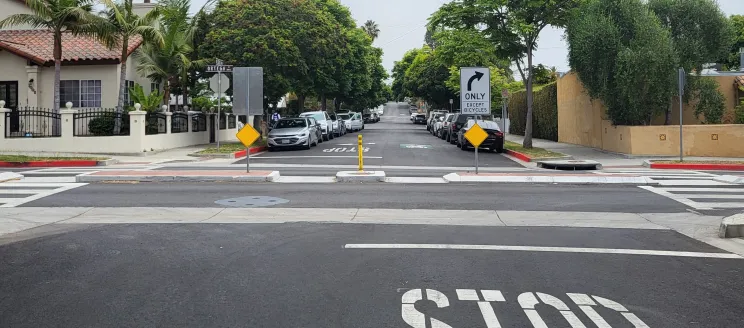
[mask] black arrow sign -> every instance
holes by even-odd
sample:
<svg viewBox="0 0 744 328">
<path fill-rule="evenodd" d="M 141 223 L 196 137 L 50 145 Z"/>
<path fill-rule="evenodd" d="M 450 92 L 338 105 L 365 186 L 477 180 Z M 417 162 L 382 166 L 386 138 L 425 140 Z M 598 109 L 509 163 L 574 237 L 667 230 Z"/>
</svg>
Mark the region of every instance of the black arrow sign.
<svg viewBox="0 0 744 328">
<path fill-rule="evenodd" d="M 466 91 L 472 91 L 472 84 L 475 79 L 477 79 L 479 82 L 484 75 L 484 74 L 478 71 L 475 71 L 475 74 L 469 79 L 467 88 L 468 90 Z"/>
</svg>

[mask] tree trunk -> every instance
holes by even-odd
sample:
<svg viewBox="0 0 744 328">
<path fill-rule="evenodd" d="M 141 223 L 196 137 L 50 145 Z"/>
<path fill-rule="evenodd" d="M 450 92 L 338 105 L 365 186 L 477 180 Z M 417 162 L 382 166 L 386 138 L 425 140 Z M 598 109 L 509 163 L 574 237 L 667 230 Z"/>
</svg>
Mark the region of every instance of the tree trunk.
<svg viewBox="0 0 744 328">
<path fill-rule="evenodd" d="M 671 123 L 671 113 L 673 108 L 674 100 L 674 96 L 672 96 L 670 100 L 670 103 L 667 109 L 666 108 L 665 119 L 664 125 L 670 125 Z"/>
<path fill-rule="evenodd" d="M 298 103 L 298 109 L 297 114 L 302 113 L 302 110 L 303 112 L 306 96 L 303 94 L 299 94 L 297 95 Z"/>
<path fill-rule="evenodd" d="M 533 124 L 532 120 L 533 114 L 533 105 L 532 82 L 533 78 L 532 55 L 532 49 L 528 47 L 527 55 L 528 65 L 528 71 L 526 84 L 527 100 L 527 108 L 525 134 L 524 133 L 523 147 L 528 149 L 533 147 L 532 144 Z"/>
<path fill-rule="evenodd" d="M 327 109 L 327 105 L 326 101 L 327 99 L 325 94 L 322 94 L 321 96 L 321 100 L 322 104 L 321 105 L 321 109 L 322 111 L 326 111 Z"/>
<path fill-rule="evenodd" d="M 54 92 L 53 90 L 54 97 L 53 110 L 55 113 L 59 113 L 60 107 L 60 91 L 61 69 L 62 48 L 61 35 L 61 31 L 55 31 L 54 36 L 54 53 L 53 55 L 55 64 L 54 87 Z"/>
<path fill-rule="evenodd" d="M 335 112 L 339 112 L 340 111 L 341 101 L 339 98 L 334 98 L 334 108 Z"/>
<path fill-rule="evenodd" d="M 128 53 L 128 37 L 125 36 L 122 41 L 122 48 L 120 68 L 119 88 L 118 101 L 116 111 L 114 130 L 114 135 L 118 135 L 120 133 L 122 125 L 122 115 L 125 103 L 125 98 L 126 78 L 126 71 L 127 65 L 126 65 Z"/>
</svg>

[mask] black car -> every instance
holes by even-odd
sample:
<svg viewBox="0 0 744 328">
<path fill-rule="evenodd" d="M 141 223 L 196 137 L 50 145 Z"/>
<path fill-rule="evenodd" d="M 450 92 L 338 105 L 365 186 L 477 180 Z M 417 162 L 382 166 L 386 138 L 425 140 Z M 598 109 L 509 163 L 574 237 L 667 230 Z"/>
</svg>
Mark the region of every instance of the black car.
<svg viewBox="0 0 744 328">
<path fill-rule="evenodd" d="M 447 134 L 447 141 L 453 144 L 457 144 L 458 133 L 460 129 L 466 125 L 468 120 L 474 119 L 483 120 L 490 120 L 492 116 L 488 115 L 467 114 L 457 113 L 452 120 L 448 127 L 449 130 Z"/>
<path fill-rule="evenodd" d="M 416 124 L 426 124 L 427 122 L 426 115 L 422 113 L 414 116 L 413 123 Z"/>
<path fill-rule="evenodd" d="M 463 150 L 468 150 L 474 146 L 463 136 L 475 125 L 476 121 L 480 127 L 488 134 L 487 138 L 480 144 L 479 149 L 488 149 L 492 152 L 503 153 L 504 136 L 498 124 L 498 123 L 492 121 L 474 120 L 471 119 L 467 122 L 465 127 L 461 128 L 458 133 L 458 138 L 457 145 Z"/>
<path fill-rule="evenodd" d="M 376 122 L 374 116 L 371 114 L 363 114 L 363 122 L 366 123 L 374 123 Z"/>
</svg>

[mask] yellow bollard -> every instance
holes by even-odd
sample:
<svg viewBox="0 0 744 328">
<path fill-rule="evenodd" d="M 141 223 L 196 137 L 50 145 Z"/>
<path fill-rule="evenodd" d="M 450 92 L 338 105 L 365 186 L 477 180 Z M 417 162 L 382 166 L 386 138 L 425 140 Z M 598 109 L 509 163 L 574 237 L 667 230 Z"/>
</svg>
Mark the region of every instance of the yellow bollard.
<svg viewBox="0 0 744 328">
<path fill-rule="evenodd" d="M 358 152 L 358 168 L 360 172 L 363 171 L 363 151 L 362 134 L 358 135 L 358 148 L 357 146 Z"/>
</svg>

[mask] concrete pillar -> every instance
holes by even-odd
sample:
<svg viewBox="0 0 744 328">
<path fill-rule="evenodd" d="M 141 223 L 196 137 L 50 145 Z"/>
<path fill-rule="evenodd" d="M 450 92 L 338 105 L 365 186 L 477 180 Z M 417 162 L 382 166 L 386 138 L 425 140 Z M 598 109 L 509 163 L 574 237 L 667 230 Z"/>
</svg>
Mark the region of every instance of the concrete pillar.
<svg viewBox="0 0 744 328">
<path fill-rule="evenodd" d="M 173 113 L 171 112 L 167 112 L 165 113 L 166 117 L 166 134 L 171 134 L 172 132 L 172 117 Z"/>
<path fill-rule="evenodd" d="M 5 125 L 7 121 L 6 117 L 6 113 L 10 113 L 11 109 L 5 108 L 5 102 L 4 100 L 0 100 L 0 140 L 4 140 L 5 139 L 6 131 L 7 127 Z"/>
<path fill-rule="evenodd" d="M 27 94 L 27 106 L 34 108 L 39 107 L 40 89 L 41 84 L 39 80 L 39 66 L 26 66 L 27 78 L 27 85 L 25 86 L 27 89 L 26 96 Z M 19 89 L 25 87 L 19 85 Z"/>
<path fill-rule="evenodd" d="M 129 112 L 130 122 L 130 135 L 134 149 L 131 150 L 138 152 L 149 151 L 149 149 L 144 149 L 144 140 L 146 133 L 146 111 L 141 111 L 141 105 L 137 103 L 134 107 L 137 110 Z"/>
<path fill-rule="evenodd" d="M 72 103 L 68 102 L 66 105 L 66 109 L 60 110 L 61 130 L 61 137 L 65 140 L 72 142 L 72 138 L 74 137 L 74 115 L 79 111 L 72 109 Z"/>
</svg>

